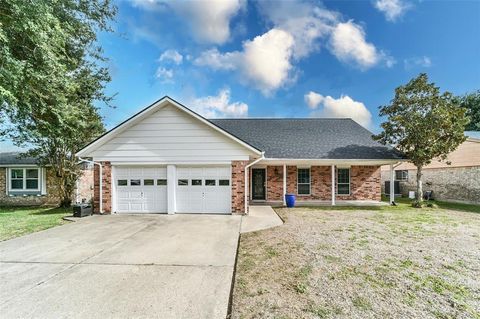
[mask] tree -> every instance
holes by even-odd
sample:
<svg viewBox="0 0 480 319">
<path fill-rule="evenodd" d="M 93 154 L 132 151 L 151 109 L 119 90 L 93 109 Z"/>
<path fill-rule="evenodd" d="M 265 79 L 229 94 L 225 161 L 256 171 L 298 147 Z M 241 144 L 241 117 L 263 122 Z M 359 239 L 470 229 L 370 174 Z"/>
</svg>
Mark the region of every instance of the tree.
<svg viewBox="0 0 480 319">
<path fill-rule="evenodd" d="M 427 75 L 423 73 L 406 84 L 395 89 L 395 95 L 390 104 L 380 107 L 380 116 L 387 116 L 387 121 L 381 124 L 383 131 L 374 138 L 385 144 L 395 145 L 397 149 L 404 153 L 409 160 L 417 167 L 417 205 L 421 206 L 423 199 L 422 176 L 422 169 L 434 159 L 445 160 L 448 154 L 454 150 L 465 140 L 464 129 L 468 121 L 465 108 L 460 107 L 451 93 L 447 92 L 440 93 L 440 89 L 433 83 L 429 83 Z"/>
<path fill-rule="evenodd" d="M 480 90 L 458 97 L 458 103 L 463 107 L 467 109 L 467 115 L 469 116 L 470 120 L 465 129 L 467 131 L 480 131 Z"/>
<path fill-rule="evenodd" d="M 77 160 L 74 155 L 76 151 L 103 131 L 103 124 L 96 105 L 101 102 L 110 103 L 111 97 L 104 94 L 104 86 L 110 79 L 100 47 L 96 43 L 98 31 L 111 31 L 107 24 L 115 16 L 116 10 L 109 0 L 33 0 L 29 1 L 3 0 L 0 5 L 0 118 L 4 121 L 0 131 L 2 135 L 12 139 L 16 145 L 32 147 L 27 155 L 36 155 L 39 159 L 39 164 L 50 165 L 58 177 L 63 199 L 62 206 L 68 206 L 71 202 L 76 179 L 78 175 Z"/>
</svg>

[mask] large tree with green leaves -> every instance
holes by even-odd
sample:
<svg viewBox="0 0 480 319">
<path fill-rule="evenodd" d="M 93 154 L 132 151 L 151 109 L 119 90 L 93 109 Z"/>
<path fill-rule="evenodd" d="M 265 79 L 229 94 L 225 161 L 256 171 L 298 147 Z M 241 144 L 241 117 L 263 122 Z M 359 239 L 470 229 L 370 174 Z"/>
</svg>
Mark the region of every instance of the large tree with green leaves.
<svg viewBox="0 0 480 319">
<path fill-rule="evenodd" d="M 77 160 L 74 155 L 78 149 L 103 131 L 103 125 L 96 104 L 103 102 L 108 104 L 112 99 L 104 93 L 104 86 L 110 79 L 101 50 L 97 43 L 97 33 L 110 30 L 108 23 L 115 15 L 116 9 L 109 0 L 2 0 L 0 7 L 0 122 L 3 118 L 2 133 L 17 145 L 30 147 L 28 154 L 38 156 L 40 164 L 50 165 L 58 177 L 63 199 L 62 205 L 67 206 L 71 202 L 75 181 L 78 175 Z"/>
<path fill-rule="evenodd" d="M 470 120 L 465 129 L 467 131 L 480 131 L 480 89 L 471 93 L 466 94 L 462 96 L 458 97 L 458 103 L 463 107 L 467 109 L 467 115 L 469 116 Z"/>
<path fill-rule="evenodd" d="M 381 124 L 383 131 L 374 137 L 381 142 L 393 145 L 407 156 L 407 157 L 417 168 L 417 202 L 420 206 L 423 200 L 422 175 L 422 169 L 434 159 L 445 160 L 448 154 L 454 150 L 465 140 L 464 129 L 469 120 L 466 114 L 466 109 L 461 107 L 451 93 L 447 92 L 441 93 L 439 88 L 433 83 L 429 83 L 427 75 L 423 73 L 406 84 L 395 89 L 395 95 L 390 104 L 380 107 L 380 116 L 387 116 L 387 121 Z"/>
</svg>

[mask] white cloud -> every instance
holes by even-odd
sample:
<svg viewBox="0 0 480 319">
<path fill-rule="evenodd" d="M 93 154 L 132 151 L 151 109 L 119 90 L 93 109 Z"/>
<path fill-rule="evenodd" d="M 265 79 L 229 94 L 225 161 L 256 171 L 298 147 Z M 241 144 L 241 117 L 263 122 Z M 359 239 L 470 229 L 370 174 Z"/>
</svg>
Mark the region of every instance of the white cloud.
<svg viewBox="0 0 480 319">
<path fill-rule="evenodd" d="M 372 116 L 370 112 L 362 102 L 355 101 L 347 95 L 342 95 L 340 98 L 336 99 L 330 96 L 324 96 L 312 91 L 305 95 L 305 99 L 309 107 L 315 110 L 310 113 L 310 116 L 315 117 L 347 118 L 351 118 L 361 125 L 368 128 L 371 124 L 371 120 Z M 322 104 L 322 110 L 317 108 Z"/>
<path fill-rule="evenodd" d="M 230 20 L 240 12 L 245 6 L 245 0 L 217 0 L 195 1 L 176 1 L 154 0 L 130 0 L 133 5 L 149 11 L 166 11 L 169 7 L 180 17 L 183 22 L 188 24 L 195 39 L 199 42 L 205 43 L 222 44 L 226 42 L 230 39 Z"/>
<path fill-rule="evenodd" d="M 210 96 L 195 98 L 190 101 L 188 105 L 196 112 L 207 118 L 232 117 L 246 117 L 248 114 L 248 105 L 242 102 L 230 102 L 231 94 L 230 89 L 226 88 L 219 91 L 218 95 L 214 96 Z"/>
<path fill-rule="evenodd" d="M 338 13 L 315 6 L 309 3 L 289 1 L 262 1 L 257 4 L 260 11 L 265 17 L 268 22 L 272 24 L 274 28 L 282 29 L 288 32 L 293 36 L 295 43 L 293 50 L 294 58 L 299 59 L 307 56 L 311 53 L 320 49 L 320 40 L 328 35 L 331 31 L 333 27 L 338 21 L 339 17 Z"/>
<path fill-rule="evenodd" d="M 199 57 L 194 60 L 194 64 L 201 66 L 207 66 L 215 70 L 233 70 L 237 68 L 242 54 L 238 51 L 223 53 L 219 52 L 217 48 L 212 48 L 214 49 L 207 50 L 201 53 Z"/>
<path fill-rule="evenodd" d="M 340 60 L 347 63 L 353 63 L 362 69 L 367 69 L 377 64 L 382 61 L 384 61 L 388 68 L 394 65 L 394 59 L 383 52 L 378 50 L 374 45 L 366 41 L 365 36 L 365 32 L 361 26 L 351 21 L 337 24 L 332 33 L 330 40 L 330 51 Z"/>
<path fill-rule="evenodd" d="M 161 62 L 166 61 L 171 61 L 176 64 L 178 65 L 182 63 L 183 59 L 183 57 L 178 51 L 174 50 L 165 50 L 167 51 L 163 52 L 159 58 L 160 63 Z"/>
<path fill-rule="evenodd" d="M 159 78 L 161 82 L 164 83 L 173 83 L 173 81 L 174 73 L 172 69 L 167 69 L 163 67 L 159 67 L 157 70 L 155 75 L 158 80 Z"/>
<path fill-rule="evenodd" d="M 375 0 L 374 4 L 375 8 L 382 12 L 385 16 L 388 21 L 394 22 L 406 12 L 411 6 L 411 5 L 401 0 Z"/>
<path fill-rule="evenodd" d="M 309 92 L 309 93 L 304 96 L 305 101 L 311 110 L 312 109 L 316 109 L 321 102 L 322 102 L 324 98 L 322 95 L 312 91 Z"/>
<path fill-rule="evenodd" d="M 293 67 L 291 62 L 294 42 L 293 37 L 287 32 L 277 29 L 272 29 L 264 34 L 256 37 L 252 40 L 248 40 L 243 43 L 243 50 L 224 53 L 220 53 L 217 49 L 212 49 L 204 52 L 193 62 L 197 65 L 204 66 L 208 66 L 216 70 L 238 70 L 243 76 L 243 81 L 253 84 L 266 95 L 274 91 L 288 82 L 290 73 Z"/>
<path fill-rule="evenodd" d="M 406 70 L 416 67 L 420 67 L 427 68 L 432 66 L 432 62 L 430 58 L 427 56 L 422 56 L 420 57 L 416 57 L 405 59 L 404 60 L 404 66 Z"/>
</svg>

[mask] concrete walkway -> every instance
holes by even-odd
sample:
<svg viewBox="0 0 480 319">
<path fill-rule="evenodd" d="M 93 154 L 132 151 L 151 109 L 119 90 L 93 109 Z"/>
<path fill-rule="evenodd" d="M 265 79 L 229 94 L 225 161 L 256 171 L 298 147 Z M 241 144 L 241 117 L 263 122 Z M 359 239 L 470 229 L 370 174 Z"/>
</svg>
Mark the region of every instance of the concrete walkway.
<svg viewBox="0 0 480 319">
<path fill-rule="evenodd" d="M 114 215 L 110 216 L 92 216 L 73 223 L 53 228 L 0 243 L 0 318 L 6 318 L 189 318 L 226 318 L 241 220 L 240 216 L 188 215 Z"/>
<path fill-rule="evenodd" d="M 241 233 L 246 233 L 270 228 L 282 225 L 283 222 L 272 208 L 271 206 L 249 206 L 249 214 L 245 216 L 242 216 Z"/>
</svg>

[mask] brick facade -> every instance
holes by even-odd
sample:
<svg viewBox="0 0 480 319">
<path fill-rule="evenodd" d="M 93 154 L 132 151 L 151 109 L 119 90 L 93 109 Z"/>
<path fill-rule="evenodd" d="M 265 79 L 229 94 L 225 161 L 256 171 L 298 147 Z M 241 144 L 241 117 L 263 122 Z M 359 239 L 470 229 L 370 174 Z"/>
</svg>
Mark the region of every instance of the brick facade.
<svg viewBox="0 0 480 319">
<path fill-rule="evenodd" d="M 245 210 L 245 167 L 248 163 L 248 161 L 232 161 L 231 180 L 231 186 L 232 196 L 231 200 L 232 212 L 234 214 L 242 214 L 246 213 Z"/>
<path fill-rule="evenodd" d="M 100 162 L 102 166 L 103 176 L 102 175 L 103 205 L 103 213 L 111 214 L 112 204 L 112 185 L 111 166 L 110 162 Z M 100 176 L 99 170 L 99 166 L 95 164 L 94 173 L 94 213 L 100 213 L 100 195 L 99 174 Z"/>
<path fill-rule="evenodd" d="M 381 201 L 380 166 L 352 166 L 350 170 L 350 195 L 336 195 L 336 200 L 370 200 Z M 311 186 L 311 195 L 299 195 L 297 192 L 297 166 L 287 166 L 287 193 L 296 195 L 298 201 L 307 201 L 311 200 L 326 201 L 331 200 L 331 166 L 310 166 Z M 267 201 L 283 201 L 283 166 L 267 166 Z"/>
<path fill-rule="evenodd" d="M 46 182 L 47 190 L 46 195 L 13 196 L 9 196 L 6 192 L 7 183 L 8 183 L 6 175 L 7 168 L 0 168 L 0 205 L 9 206 L 56 206 L 60 204 L 61 198 L 60 191 L 59 191 L 57 178 L 55 174 L 52 170 L 47 168 L 46 174 L 47 184 Z"/>
</svg>

